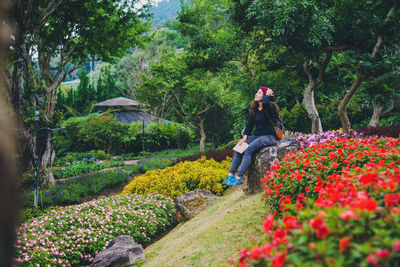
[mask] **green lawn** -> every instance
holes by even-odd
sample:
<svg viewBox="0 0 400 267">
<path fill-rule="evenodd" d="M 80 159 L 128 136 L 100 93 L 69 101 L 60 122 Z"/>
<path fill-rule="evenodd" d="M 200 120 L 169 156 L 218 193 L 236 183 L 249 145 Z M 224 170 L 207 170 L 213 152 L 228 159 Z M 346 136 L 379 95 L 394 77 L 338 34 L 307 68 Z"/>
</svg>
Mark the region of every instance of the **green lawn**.
<svg viewBox="0 0 400 267">
<path fill-rule="evenodd" d="M 238 259 L 238 249 L 245 247 L 249 248 L 255 242 L 263 240 L 264 236 L 262 227 L 264 219 L 268 211 L 263 201 L 261 201 L 262 193 L 248 196 L 244 195 L 240 187 L 228 189 L 225 193 L 216 203 L 191 220 L 180 224 L 162 239 L 146 248 L 145 253 L 147 261 L 138 265 L 143 266 L 220 266 L 228 263 L 227 259 Z M 252 241 L 252 237 L 256 238 Z"/>
</svg>

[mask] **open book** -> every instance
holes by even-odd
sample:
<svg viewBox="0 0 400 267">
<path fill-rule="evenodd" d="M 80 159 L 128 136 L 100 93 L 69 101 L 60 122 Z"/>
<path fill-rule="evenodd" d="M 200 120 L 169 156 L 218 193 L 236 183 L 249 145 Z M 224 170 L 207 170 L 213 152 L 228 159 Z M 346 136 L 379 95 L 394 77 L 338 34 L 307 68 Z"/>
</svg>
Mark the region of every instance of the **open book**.
<svg viewBox="0 0 400 267">
<path fill-rule="evenodd" d="M 233 150 L 241 154 L 246 150 L 249 145 L 245 142 L 244 141 L 240 147 L 239 142 L 233 149 Z"/>
<path fill-rule="evenodd" d="M 291 142 L 293 141 L 283 141 L 285 142 L 280 142 L 279 145 L 279 147 L 283 147 L 288 146 L 293 143 Z"/>
</svg>

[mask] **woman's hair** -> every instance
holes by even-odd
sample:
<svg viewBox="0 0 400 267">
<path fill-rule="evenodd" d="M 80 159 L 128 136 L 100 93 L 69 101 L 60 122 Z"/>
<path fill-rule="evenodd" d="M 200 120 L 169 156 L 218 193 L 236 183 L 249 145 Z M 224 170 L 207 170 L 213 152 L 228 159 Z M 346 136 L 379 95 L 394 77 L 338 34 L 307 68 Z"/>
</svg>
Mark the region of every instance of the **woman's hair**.
<svg viewBox="0 0 400 267">
<path fill-rule="evenodd" d="M 256 112 L 258 108 L 258 101 L 256 101 L 254 100 L 251 105 L 250 110 L 250 114 L 254 117 Z M 272 104 L 274 104 L 276 111 L 276 117 L 279 118 L 280 118 L 280 110 L 277 104 L 276 103 L 271 101 Z"/>
</svg>

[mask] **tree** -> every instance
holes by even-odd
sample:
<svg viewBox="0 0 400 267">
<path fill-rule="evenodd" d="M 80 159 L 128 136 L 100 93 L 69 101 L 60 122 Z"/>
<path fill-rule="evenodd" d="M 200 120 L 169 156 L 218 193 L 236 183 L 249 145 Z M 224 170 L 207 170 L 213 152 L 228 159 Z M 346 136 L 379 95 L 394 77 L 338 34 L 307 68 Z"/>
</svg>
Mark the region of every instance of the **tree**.
<svg viewBox="0 0 400 267">
<path fill-rule="evenodd" d="M 249 0 L 245 1 L 235 0 L 236 20 L 244 21 L 246 29 L 260 29 L 266 32 L 268 38 L 274 46 L 284 46 L 303 57 L 303 70 L 309 80 L 303 95 L 303 102 L 311 120 L 313 133 L 322 131 L 322 125 L 315 105 L 314 94 L 315 90 L 323 82 L 326 71 L 334 53 L 351 50 L 356 53 L 366 55 L 367 50 L 370 57 L 374 50 L 375 44 L 379 44 L 378 39 L 384 33 L 386 37 L 390 33 L 395 36 L 389 39 L 397 40 L 398 12 L 391 11 L 395 5 L 395 1 L 352 1 L 348 0 L 334 1 L 316 1 L 312 0 L 298 1 Z M 364 78 L 360 72 L 359 76 L 354 83 L 351 91 L 357 88 Z M 351 97 L 346 96 L 340 110 L 345 109 L 346 103 Z M 392 12 L 386 21 L 386 16 Z"/>
<path fill-rule="evenodd" d="M 131 1 L 61 0 L 25 0 L 15 2 L 13 13 L 14 24 L 18 27 L 18 32 L 15 36 L 15 41 L 10 50 L 11 54 L 12 73 L 8 74 L 10 87 L 10 104 L 15 112 L 15 116 L 21 128 L 29 128 L 29 125 L 25 125 L 25 114 L 32 116 L 31 106 L 42 110 L 42 116 L 51 126 L 55 108 L 56 96 L 56 90 L 67 75 L 90 60 L 97 60 L 110 61 L 123 54 L 133 45 L 142 43 L 143 35 L 150 25 L 143 20 L 147 18 L 145 12 L 147 5 L 139 9 L 135 7 L 136 0 Z M 46 167 L 51 165 L 54 154 L 54 148 L 51 141 L 51 132 L 47 132 L 44 137 L 40 151 L 40 166 Z M 21 147 L 20 152 L 28 159 L 24 164 L 23 169 L 32 165 L 34 139 L 32 134 L 28 131 L 21 131 L 26 146 Z M 33 72 L 34 54 L 38 54 L 38 62 L 39 72 Z M 65 69 L 68 63 L 75 64 L 69 69 Z M 53 58 L 57 59 L 55 66 L 50 63 Z M 48 182 L 55 182 L 50 177 Z"/>
<path fill-rule="evenodd" d="M 198 132 L 200 136 L 200 150 L 205 151 L 206 133 L 206 127 L 209 122 L 205 119 L 215 109 L 224 105 L 220 98 L 226 88 L 224 80 L 211 72 L 200 69 L 196 69 L 192 70 L 187 63 L 188 55 L 182 54 L 176 56 L 172 55 L 167 56 L 160 61 L 151 65 L 148 76 L 144 80 L 143 85 L 138 87 L 138 99 L 142 102 L 147 104 L 151 110 L 156 111 L 162 116 L 166 108 L 172 108 L 174 113 L 182 122 Z M 189 60 L 193 59 L 189 56 Z"/>
<path fill-rule="evenodd" d="M 374 79 L 365 82 L 362 90 L 367 93 L 372 105 L 373 109 L 373 113 L 368 126 L 375 127 L 379 125 L 379 120 L 382 115 L 390 112 L 394 108 L 395 100 L 400 98 L 400 73 L 397 71 L 392 71 L 384 74 Z"/>
<path fill-rule="evenodd" d="M 388 1 L 384 2 L 376 1 L 369 1 L 365 3 L 349 1 L 340 1 L 336 7 L 339 13 L 353 11 L 354 16 L 350 16 L 342 20 L 343 26 L 348 25 L 357 25 L 357 27 L 353 26 L 352 37 L 356 40 L 352 40 L 354 47 L 352 49 L 355 53 L 355 57 L 357 64 L 357 73 L 356 78 L 350 88 L 346 93 L 338 107 L 338 111 L 344 131 L 350 131 L 351 124 L 346 111 L 346 106 L 357 90 L 366 79 L 380 76 L 389 71 L 393 71 L 394 66 L 390 58 L 391 53 L 397 53 L 396 48 L 400 39 L 400 33 L 399 35 L 400 26 L 398 22 L 400 18 L 400 13 L 397 6 L 399 1 Z M 380 110 L 375 110 L 375 117 Z"/>
</svg>

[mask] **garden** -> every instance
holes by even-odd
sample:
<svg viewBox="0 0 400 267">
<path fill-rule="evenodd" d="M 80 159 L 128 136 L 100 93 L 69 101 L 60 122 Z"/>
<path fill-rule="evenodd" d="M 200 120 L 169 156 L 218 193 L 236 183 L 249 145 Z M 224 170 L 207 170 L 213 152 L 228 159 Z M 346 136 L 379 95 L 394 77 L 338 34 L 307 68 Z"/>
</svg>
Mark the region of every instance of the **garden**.
<svg viewBox="0 0 400 267">
<path fill-rule="evenodd" d="M 0 174 L 10 180 L 0 187 L 0 196 L 10 197 L 4 201 L 4 222 L 10 229 L 0 235 L 17 237 L 0 248 L 0 265 L 6 264 L 20 266 L 87 266 L 117 236 L 128 235 L 147 249 L 165 235 L 182 234 L 174 239 L 181 241 L 188 254 L 171 256 L 156 245 L 148 256 L 155 261 L 160 253 L 179 265 L 212 265 L 216 262 L 236 266 L 399 266 L 400 258 L 400 81 L 399 69 L 400 11 L 398 1 L 303 0 L 299 1 L 275 0 L 160 0 L 154 1 L 90 0 L 84 1 L 46 0 L 0 1 L 0 135 L 3 141 L 0 147 Z M 274 92 L 275 114 L 281 118 L 290 141 L 300 148 L 279 160 L 261 178 L 262 200 L 254 202 L 259 195 L 245 196 L 239 187 L 230 188 L 223 184 L 232 161 L 232 147 L 242 136 L 252 108 L 256 110 L 255 94 L 260 87 L 267 87 Z M 175 201 L 178 196 L 196 189 L 210 190 L 219 200 L 197 219 L 178 223 Z M 165 247 L 175 248 L 172 239 Z M 177 231 L 183 227 L 188 235 Z"/>
</svg>

